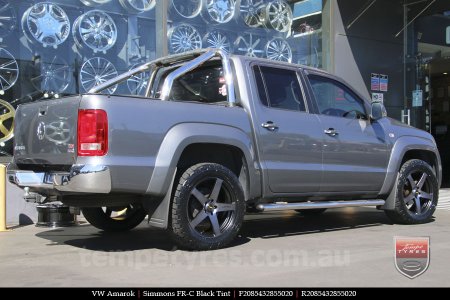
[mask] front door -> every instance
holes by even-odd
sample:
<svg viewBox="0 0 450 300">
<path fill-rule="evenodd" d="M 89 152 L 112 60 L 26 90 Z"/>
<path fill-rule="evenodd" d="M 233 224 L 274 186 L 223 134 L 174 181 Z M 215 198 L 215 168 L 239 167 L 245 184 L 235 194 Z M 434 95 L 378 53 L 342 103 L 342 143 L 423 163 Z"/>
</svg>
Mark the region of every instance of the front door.
<svg viewBox="0 0 450 300">
<path fill-rule="evenodd" d="M 323 178 L 321 192 L 347 192 L 354 193 L 380 190 L 384 181 L 388 162 L 388 151 L 386 134 L 382 126 L 377 122 L 372 122 L 369 117 L 369 106 L 349 88 L 342 83 L 331 78 L 319 75 L 308 75 L 309 80 L 318 108 L 318 115 L 322 126 L 323 146 Z"/>
<path fill-rule="evenodd" d="M 300 83 L 298 74 L 296 69 L 279 68 L 268 65 L 254 65 L 253 71 L 258 93 L 254 98 L 254 106 L 256 114 L 255 126 L 257 133 L 257 142 L 263 167 L 266 193 L 296 193 L 319 192 L 322 172 L 322 135 L 317 115 L 308 113 L 308 106 Z"/>
</svg>

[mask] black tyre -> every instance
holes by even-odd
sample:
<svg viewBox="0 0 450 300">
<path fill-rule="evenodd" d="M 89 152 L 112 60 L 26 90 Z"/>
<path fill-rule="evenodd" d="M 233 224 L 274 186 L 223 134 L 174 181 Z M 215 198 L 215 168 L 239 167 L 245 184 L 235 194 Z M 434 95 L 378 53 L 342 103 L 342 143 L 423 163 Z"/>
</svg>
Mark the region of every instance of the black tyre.
<svg viewBox="0 0 450 300">
<path fill-rule="evenodd" d="M 429 222 L 436 208 L 438 200 L 438 195 L 439 191 L 437 178 L 431 166 L 422 160 L 414 159 L 406 162 L 402 166 L 398 176 L 398 180 L 395 187 L 396 189 L 395 210 L 385 210 L 386 214 L 393 222 L 403 224 L 419 224 Z"/>
<path fill-rule="evenodd" d="M 140 204 L 131 204 L 125 207 L 108 207 L 104 208 L 100 207 L 94 207 L 82 208 L 82 212 L 87 221 L 92 225 L 97 228 L 106 231 L 127 231 L 132 229 L 139 225 L 143 221 L 147 214 Z"/>
<path fill-rule="evenodd" d="M 198 250 L 217 249 L 226 246 L 235 238 L 242 224 L 245 211 L 245 202 L 243 190 L 239 181 L 235 174 L 222 165 L 210 163 L 202 163 L 193 166 L 185 171 L 180 178 L 172 201 L 171 218 L 171 231 L 175 242 L 184 249 Z"/>
<path fill-rule="evenodd" d="M 322 208 L 320 209 L 314 209 L 296 210 L 296 211 L 301 214 L 305 216 L 315 216 L 319 215 L 323 213 L 327 210 L 326 208 Z"/>
</svg>

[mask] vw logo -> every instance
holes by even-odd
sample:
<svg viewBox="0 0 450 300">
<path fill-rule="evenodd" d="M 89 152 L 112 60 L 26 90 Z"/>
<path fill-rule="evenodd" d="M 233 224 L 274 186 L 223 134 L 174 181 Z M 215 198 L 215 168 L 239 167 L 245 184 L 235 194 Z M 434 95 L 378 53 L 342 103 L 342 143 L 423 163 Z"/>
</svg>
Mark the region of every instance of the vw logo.
<svg viewBox="0 0 450 300">
<path fill-rule="evenodd" d="M 38 139 L 42 141 L 45 137 L 45 124 L 44 122 L 40 122 L 38 126 L 37 127 L 37 131 L 36 131 Z"/>
</svg>

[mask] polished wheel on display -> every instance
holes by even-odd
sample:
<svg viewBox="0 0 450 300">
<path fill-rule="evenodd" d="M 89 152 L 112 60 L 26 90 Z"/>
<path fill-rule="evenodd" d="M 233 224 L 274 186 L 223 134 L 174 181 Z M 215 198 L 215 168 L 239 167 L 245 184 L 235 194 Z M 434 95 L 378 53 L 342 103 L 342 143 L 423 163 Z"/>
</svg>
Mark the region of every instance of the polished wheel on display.
<svg viewBox="0 0 450 300">
<path fill-rule="evenodd" d="M 211 48 L 220 49 L 227 53 L 231 53 L 231 44 L 227 36 L 223 31 L 219 30 L 214 30 L 205 35 L 205 36 L 203 40 L 203 47 L 207 48 Z"/>
<path fill-rule="evenodd" d="M 3 143 L 7 141 L 13 137 L 15 109 L 12 105 L 5 101 L 0 99 L 0 143 Z"/>
<path fill-rule="evenodd" d="M 130 77 L 127 81 L 127 85 L 129 90 L 132 95 L 145 96 L 145 94 L 148 84 L 150 77 L 150 72 L 148 71 L 144 71 L 146 72 L 141 72 Z M 131 70 L 139 66 L 140 65 L 135 65 L 130 68 L 130 70 Z"/>
<path fill-rule="evenodd" d="M 205 19 L 212 22 L 222 24 L 227 23 L 232 20 L 235 14 L 236 8 L 236 0 L 204 0 L 204 9 Z"/>
<path fill-rule="evenodd" d="M 268 59 L 279 61 L 290 62 L 292 61 L 292 52 L 291 48 L 287 42 L 287 41 L 281 38 L 274 38 L 266 44 L 265 52 Z"/>
<path fill-rule="evenodd" d="M 171 3 L 171 8 L 179 15 L 184 18 L 193 18 L 197 17 L 200 13 L 202 8 L 202 0 L 172 0 Z"/>
<path fill-rule="evenodd" d="M 106 59 L 99 57 L 95 57 L 86 61 L 82 66 L 80 72 L 80 82 L 84 90 L 88 92 L 92 88 L 101 84 L 117 76 L 118 73 L 115 67 L 111 62 Z M 109 94 L 113 94 L 117 88 L 117 84 L 113 86 L 108 88 L 107 90 Z"/>
<path fill-rule="evenodd" d="M 4 0 L 0 0 L 0 42 L 6 37 L 16 28 L 17 22 L 15 10 L 9 2 Z"/>
<path fill-rule="evenodd" d="M 245 55 L 251 57 L 261 57 L 264 55 L 263 44 L 261 37 L 256 36 L 251 33 L 247 34 L 245 34 L 237 38 L 234 44 L 234 47 L 236 54 Z"/>
<path fill-rule="evenodd" d="M 119 0 L 122 6 L 132 13 L 141 13 L 146 12 L 154 8 L 155 4 L 156 4 L 156 0 Z"/>
<path fill-rule="evenodd" d="M 34 5 L 25 12 L 22 19 L 22 25 L 24 33 L 30 41 L 36 41 L 40 43 L 45 47 L 47 46 L 57 48 L 57 46 L 63 43 L 68 37 L 70 33 L 70 22 L 68 17 L 64 10 L 59 6 L 53 3 L 47 2 L 42 2 Z"/>
<path fill-rule="evenodd" d="M 286 1 L 279 0 L 275 0 L 268 3 L 264 11 L 264 16 L 265 26 L 268 28 L 273 29 L 280 32 L 289 32 L 291 28 L 293 19 L 292 10 L 289 5 Z"/>
<path fill-rule="evenodd" d="M 80 47 L 87 46 L 95 52 L 102 52 L 104 53 L 112 47 L 113 47 L 117 40 L 117 28 L 113 19 L 107 14 L 99 10 L 92 10 L 78 17 L 74 23 L 72 33 L 76 44 Z"/>
<path fill-rule="evenodd" d="M 72 71 L 69 65 L 60 57 L 54 56 L 52 60 L 48 61 L 40 61 L 36 64 L 40 72 L 40 74 L 31 78 L 31 81 L 35 88 L 41 91 L 46 92 L 50 92 L 61 93 L 65 91 L 70 84 L 72 75 Z"/>
<path fill-rule="evenodd" d="M 264 0 L 241 0 L 240 5 L 240 11 L 241 17 L 246 25 L 250 27 L 259 27 L 263 25 L 263 20 L 262 22 L 261 15 L 262 15 L 265 8 L 265 5 Z"/>
<path fill-rule="evenodd" d="M 111 2 L 111 0 L 80 0 L 84 5 L 89 6 L 96 6 L 104 4 Z"/>
<path fill-rule="evenodd" d="M 19 71 L 18 64 L 16 60 L 12 55 L 12 54 L 3 48 L 0 48 L 0 95 L 3 95 L 5 91 L 11 88 L 15 84 L 17 80 L 19 75 Z"/>
<path fill-rule="evenodd" d="M 198 32 L 193 26 L 185 24 L 181 24 L 170 29 L 168 34 L 169 36 L 169 42 L 170 52 L 173 54 L 182 53 L 193 50 L 202 48 L 202 38 Z"/>
</svg>

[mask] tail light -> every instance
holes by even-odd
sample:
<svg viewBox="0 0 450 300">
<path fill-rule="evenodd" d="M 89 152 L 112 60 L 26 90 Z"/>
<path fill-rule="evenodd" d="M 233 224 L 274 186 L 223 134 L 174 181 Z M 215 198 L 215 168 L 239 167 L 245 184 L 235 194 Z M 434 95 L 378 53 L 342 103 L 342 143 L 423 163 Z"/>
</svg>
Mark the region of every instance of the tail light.
<svg viewBox="0 0 450 300">
<path fill-rule="evenodd" d="M 79 110 L 78 113 L 78 152 L 77 150 L 79 156 L 105 156 L 108 150 L 108 121 L 106 112 L 103 110 L 97 110 L 90 109 L 86 110 Z"/>
</svg>

